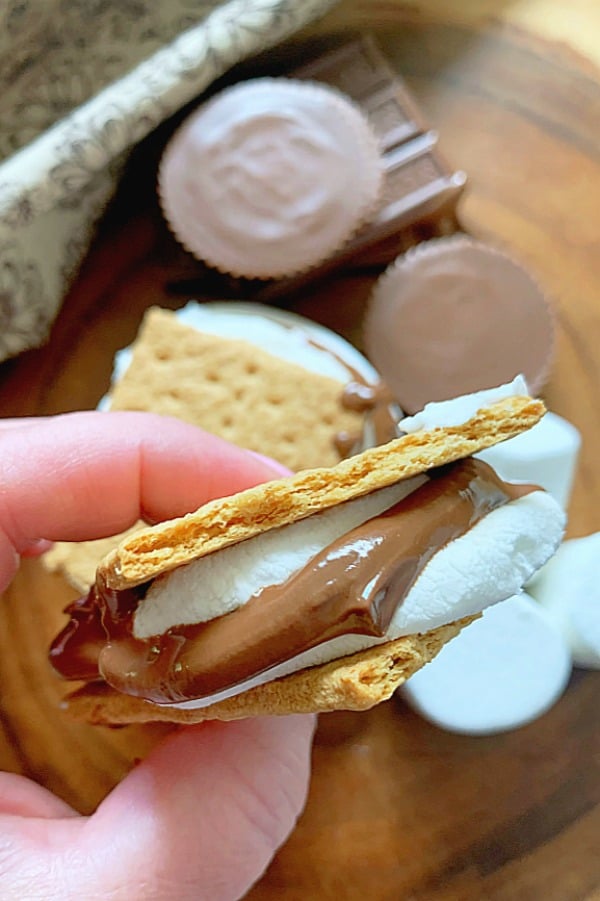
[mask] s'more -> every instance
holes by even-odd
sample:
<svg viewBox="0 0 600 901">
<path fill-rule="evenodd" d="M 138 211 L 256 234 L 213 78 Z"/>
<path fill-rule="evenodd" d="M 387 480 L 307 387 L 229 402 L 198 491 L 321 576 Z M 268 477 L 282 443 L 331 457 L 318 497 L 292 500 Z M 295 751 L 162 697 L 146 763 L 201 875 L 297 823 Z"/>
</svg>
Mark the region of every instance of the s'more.
<svg viewBox="0 0 600 901">
<path fill-rule="evenodd" d="M 69 622 L 51 646 L 50 661 L 63 678 L 85 683 L 63 702 L 73 716 L 96 723 L 114 724 L 151 721 L 194 722 L 212 719 L 229 720 L 253 716 L 368 708 L 384 700 L 487 607 L 517 593 L 559 546 L 565 523 L 564 512 L 549 494 L 533 485 L 507 483 L 474 454 L 534 426 L 544 414 L 543 402 L 529 397 L 522 378 L 499 388 L 433 404 L 400 424 L 403 434 L 383 445 L 368 448 L 332 466 L 309 469 L 209 503 L 190 515 L 145 529 L 124 539 L 100 564 L 92 590 L 68 609 Z"/>
</svg>

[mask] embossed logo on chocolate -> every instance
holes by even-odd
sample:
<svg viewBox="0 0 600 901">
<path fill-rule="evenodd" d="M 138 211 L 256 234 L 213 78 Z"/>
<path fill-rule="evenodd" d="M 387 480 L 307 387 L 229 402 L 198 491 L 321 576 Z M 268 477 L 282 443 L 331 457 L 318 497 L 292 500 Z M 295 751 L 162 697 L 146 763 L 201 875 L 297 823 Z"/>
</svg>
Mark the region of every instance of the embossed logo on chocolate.
<svg viewBox="0 0 600 901">
<path fill-rule="evenodd" d="M 201 186 L 206 202 L 220 204 L 220 215 L 215 219 L 214 227 L 222 232 L 223 237 L 244 240 L 250 222 L 255 236 L 270 242 L 285 242 L 303 228 L 320 227 L 321 221 L 336 214 L 345 181 L 344 152 L 332 135 L 314 129 L 309 117 L 299 109 L 292 115 L 273 115 L 268 97 L 259 97 L 243 108 L 233 108 L 225 124 L 216 122 L 214 128 L 208 127 L 206 122 L 198 123 L 194 129 L 198 164 L 188 175 L 188 184 L 191 191 Z M 323 184 L 322 174 L 325 169 L 328 175 L 327 187 Z"/>
</svg>

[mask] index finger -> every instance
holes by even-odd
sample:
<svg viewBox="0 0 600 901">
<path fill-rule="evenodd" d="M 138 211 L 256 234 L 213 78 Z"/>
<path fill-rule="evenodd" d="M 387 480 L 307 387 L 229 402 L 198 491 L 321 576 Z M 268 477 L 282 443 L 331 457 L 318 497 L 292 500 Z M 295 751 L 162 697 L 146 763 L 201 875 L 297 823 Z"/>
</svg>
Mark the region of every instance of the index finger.
<svg viewBox="0 0 600 901">
<path fill-rule="evenodd" d="M 122 531 L 141 518 L 157 521 L 185 514 L 214 498 L 230 494 L 286 473 L 282 466 L 231 444 L 179 420 L 146 413 L 125 412 L 73 413 L 31 423 L 25 428 L 9 428 L 0 432 L 0 574 L 11 577 L 16 565 L 16 555 L 41 537 L 53 540 L 80 540 L 103 537 Z"/>
</svg>

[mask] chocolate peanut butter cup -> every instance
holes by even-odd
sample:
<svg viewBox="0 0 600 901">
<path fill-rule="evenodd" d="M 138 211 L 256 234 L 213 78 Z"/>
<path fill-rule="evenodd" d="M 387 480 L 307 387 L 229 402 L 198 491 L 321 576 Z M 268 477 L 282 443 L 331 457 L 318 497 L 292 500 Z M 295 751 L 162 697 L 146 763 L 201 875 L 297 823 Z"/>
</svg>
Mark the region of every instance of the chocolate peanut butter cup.
<svg viewBox="0 0 600 901">
<path fill-rule="evenodd" d="M 159 172 L 159 194 L 164 214 L 176 238 L 193 254 L 215 268 L 237 276 L 266 279 L 290 275 L 314 266 L 342 247 L 374 211 L 382 184 L 383 170 L 377 138 L 362 111 L 340 92 L 323 85 L 283 78 L 263 78 L 246 81 L 223 91 L 198 109 L 177 132 L 165 150 Z"/>
<path fill-rule="evenodd" d="M 364 340 L 368 355 L 382 374 L 401 406 L 410 414 L 432 401 L 440 401 L 509 381 L 518 373 L 524 373 L 531 394 L 538 394 L 549 374 L 554 348 L 554 317 L 539 286 L 527 270 L 501 251 L 463 235 L 421 243 L 397 259 L 379 279 L 374 289 L 364 324 Z"/>
</svg>

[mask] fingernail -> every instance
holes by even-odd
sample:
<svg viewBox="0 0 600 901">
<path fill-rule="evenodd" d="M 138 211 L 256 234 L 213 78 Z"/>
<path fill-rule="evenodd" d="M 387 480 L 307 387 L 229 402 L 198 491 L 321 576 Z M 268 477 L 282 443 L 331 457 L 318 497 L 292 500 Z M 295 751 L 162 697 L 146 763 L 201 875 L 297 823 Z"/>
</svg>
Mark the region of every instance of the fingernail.
<svg viewBox="0 0 600 901">
<path fill-rule="evenodd" d="M 39 556 L 52 548 L 54 542 L 44 539 L 37 539 L 30 542 L 20 553 L 22 557 L 34 557 Z"/>
<path fill-rule="evenodd" d="M 287 476 L 292 475 L 292 471 L 274 459 L 250 450 L 249 453 L 258 460 L 270 468 L 275 473 L 282 476 Z"/>
</svg>

